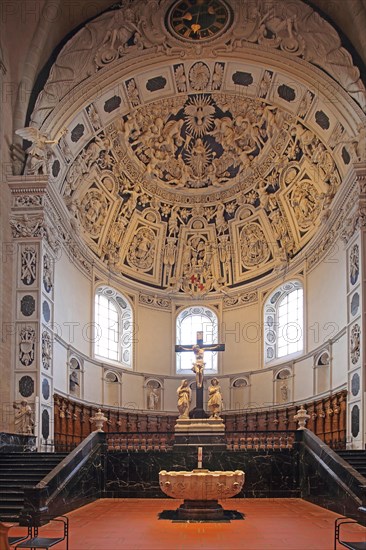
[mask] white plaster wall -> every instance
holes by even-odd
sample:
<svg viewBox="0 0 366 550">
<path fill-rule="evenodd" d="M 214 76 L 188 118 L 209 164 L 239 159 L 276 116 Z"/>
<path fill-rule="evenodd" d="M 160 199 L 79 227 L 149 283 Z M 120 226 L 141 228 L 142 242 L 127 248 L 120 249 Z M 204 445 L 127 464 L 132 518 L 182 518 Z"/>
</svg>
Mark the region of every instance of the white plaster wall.
<svg viewBox="0 0 366 550">
<path fill-rule="evenodd" d="M 313 376 L 314 378 L 313 360 L 312 356 L 300 361 L 295 363 L 294 370 L 294 397 L 290 400 L 299 401 L 304 400 L 309 398 L 313 396 Z"/>
<path fill-rule="evenodd" d="M 103 370 L 101 366 L 85 360 L 84 365 L 84 399 L 89 402 L 97 404 L 102 404 L 103 400 L 102 394 L 103 382 Z"/>
<path fill-rule="evenodd" d="M 165 410 L 173 411 L 177 411 L 177 389 L 179 386 L 182 379 L 177 379 L 169 378 L 164 381 L 164 406 Z"/>
<path fill-rule="evenodd" d="M 55 312 L 54 317 L 56 330 L 63 340 L 72 345 L 77 349 L 88 356 L 91 356 L 92 350 L 92 298 L 91 283 L 72 262 L 70 262 L 65 252 L 63 252 L 55 265 Z"/>
<path fill-rule="evenodd" d="M 307 349 L 310 351 L 325 343 L 332 338 L 346 325 L 347 317 L 346 283 L 347 279 L 346 272 L 346 255 L 342 241 L 337 241 L 325 259 L 312 271 L 308 274 L 306 295 L 307 311 Z"/>
<path fill-rule="evenodd" d="M 270 369 L 270 371 L 257 372 L 252 378 L 251 399 L 250 406 L 255 407 L 269 406 L 273 405 L 273 373 Z"/>
<path fill-rule="evenodd" d="M 53 350 L 54 358 L 53 365 L 54 373 L 53 371 L 54 376 L 53 381 L 55 391 L 56 390 L 67 393 L 69 390 L 68 382 L 67 355 L 67 350 L 62 344 L 55 340 Z"/>
<path fill-rule="evenodd" d="M 137 311 L 135 339 L 136 353 L 136 366 L 135 370 L 139 372 L 154 373 L 164 375 L 168 375 L 172 374 L 172 362 L 173 358 L 172 353 L 172 328 L 171 313 L 139 306 Z"/>
<path fill-rule="evenodd" d="M 143 396 L 143 392 L 144 376 L 131 373 L 124 372 L 122 376 L 122 406 L 124 407 L 142 409 L 146 409 L 144 402 Z"/>
<path fill-rule="evenodd" d="M 220 328 L 220 341 L 225 344 L 226 348 L 222 358 L 222 370 L 221 374 L 228 374 L 241 372 L 251 370 L 256 370 L 261 368 L 261 347 L 262 343 L 261 332 L 261 327 L 262 321 L 260 315 L 260 308 L 258 303 L 233 310 L 228 310 L 223 313 L 223 321 Z"/>
<path fill-rule="evenodd" d="M 164 411 L 176 412 L 176 391 L 180 383 L 180 378 L 174 378 L 175 356 L 172 343 L 174 338 L 174 313 L 137 305 L 134 312 L 136 321 L 134 372 L 122 371 L 122 407 L 145 409 L 144 392 L 144 374 L 156 374 L 164 381 Z M 274 403 L 273 386 L 274 369 L 279 369 L 279 363 L 262 371 L 262 309 L 260 302 L 240 308 L 224 311 L 218 337 L 226 346 L 226 351 L 222 354 L 219 378 L 225 406 L 230 408 L 230 375 L 251 373 L 251 406 L 268 406 Z M 63 254 L 56 264 L 55 283 L 55 323 L 62 331 L 63 344 L 54 345 L 55 367 L 54 387 L 56 391 L 68 393 L 67 368 L 67 345 L 88 358 L 92 353 L 92 344 L 86 337 L 85 327 L 91 322 L 93 297 L 90 281 Z M 329 339 L 346 325 L 346 269 L 345 254 L 342 244 L 338 244 L 326 259 L 309 274 L 306 283 L 306 299 L 307 347 L 313 352 L 328 343 Z M 294 385 L 290 401 L 300 401 L 313 397 L 313 355 L 304 359 L 298 358 L 294 361 Z M 84 368 L 84 399 L 90 402 L 103 403 L 103 364 L 85 359 Z M 333 346 L 332 388 L 338 388 L 346 383 L 346 336 L 342 336 Z M 69 323 L 77 323 L 72 332 Z"/>
<path fill-rule="evenodd" d="M 347 382 L 347 333 L 345 333 L 340 339 L 333 343 L 332 352 L 332 378 L 331 380 L 332 388 L 337 388 Z"/>
</svg>

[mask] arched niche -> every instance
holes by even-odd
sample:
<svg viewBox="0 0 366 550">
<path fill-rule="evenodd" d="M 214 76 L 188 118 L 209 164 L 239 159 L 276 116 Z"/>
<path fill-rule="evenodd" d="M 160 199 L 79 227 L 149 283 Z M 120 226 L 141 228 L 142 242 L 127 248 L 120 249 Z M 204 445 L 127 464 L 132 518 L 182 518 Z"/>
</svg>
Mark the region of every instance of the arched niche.
<svg viewBox="0 0 366 550">
<path fill-rule="evenodd" d="M 145 398 L 144 398 L 146 409 L 152 411 L 159 411 L 163 410 L 163 385 L 160 379 L 154 378 L 146 378 L 144 386 L 145 394 Z"/>
<path fill-rule="evenodd" d="M 241 376 L 243 377 L 238 377 L 232 380 L 230 388 L 231 390 L 231 404 L 230 408 L 233 410 L 240 410 L 247 407 L 250 402 L 250 381 L 248 377 Z"/>
<path fill-rule="evenodd" d="M 315 356 L 314 361 L 315 389 L 315 394 L 320 394 L 325 392 L 330 389 L 330 354 L 328 350 L 324 349 L 319 353 Z"/>
<path fill-rule="evenodd" d="M 275 375 L 274 382 L 274 402 L 278 404 L 282 404 L 287 403 L 291 401 L 293 392 L 292 385 L 292 369 L 289 367 L 284 367 L 277 371 Z"/>
<path fill-rule="evenodd" d="M 121 397 L 122 389 L 121 374 L 110 368 L 105 368 L 103 376 L 103 401 L 105 405 L 116 406 L 121 406 Z"/>
<path fill-rule="evenodd" d="M 77 398 L 83 398 L 83 375 L 84 377 L 83 360 L 75 355 L 71 355 L 69 359 L 68 364 L 68 391 L 71 396 Z"/>
</svg>

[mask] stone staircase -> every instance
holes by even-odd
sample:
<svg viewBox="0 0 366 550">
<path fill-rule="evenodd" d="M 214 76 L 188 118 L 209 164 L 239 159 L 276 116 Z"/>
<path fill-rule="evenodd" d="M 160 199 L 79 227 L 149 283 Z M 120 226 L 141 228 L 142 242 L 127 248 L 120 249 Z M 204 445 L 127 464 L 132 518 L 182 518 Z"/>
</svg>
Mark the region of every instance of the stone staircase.
<svg viewBox="0 0 366 550">
<path fill-rule="evenodd" d="M 6 453 L 0 454 L 0 521 L 6 521 L 17 522 L 20 512 L 23 507 L 24 499 L 24 487 L 31 487 L 36 485 L 56 466 L 67 456 L 67 453 Z"/>
<path fill-rule="evenodd" d="M 359 473 L 366 478 L 366 450 L 340 450 L 336 453 L 346 461 Z"/>
</svg>

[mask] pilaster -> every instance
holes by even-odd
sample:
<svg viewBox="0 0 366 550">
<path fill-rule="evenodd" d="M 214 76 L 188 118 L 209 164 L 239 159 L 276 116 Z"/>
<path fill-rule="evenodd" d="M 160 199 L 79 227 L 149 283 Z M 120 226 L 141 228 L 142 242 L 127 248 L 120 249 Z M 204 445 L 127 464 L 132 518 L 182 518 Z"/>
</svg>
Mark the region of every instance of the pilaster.
<svg viewBox="0 0 366 550">
<path fill-rule="evenodd" d="M 358 194 L 353 207 L 343 227 L 342 238 L 346 246 L 347 264 L 347 332 L 348 336 L 347 365 L 347 387 L 348 391 L 347 404 L 347 444 L 350 449 L 364 449 L 366 440 L 366 401 L 365 397 L 366 385 L 365 363 L 366 359 L 366 320 L 365 316 L 366 310 L 366 162 L 355 165 L 350 176 L 353 180 L 353 184 Z"/>
<path fill-rule="evenodd" d="M 52 206 L 47 196 L 47 176 L 16 176 L 9 178 L 8 182 L 12 195 L 12 202 L 10 220 L 14 245 L 15 300 L 14 319 L 15 342 L 13 360 L 14 370 L 14 399 L 17 404 L 25 400 L 32 410 L 31 418 L 33 422 L 25 421 L 20 429 L 24 431 L 33 431 L 37 438 L 38 449 L 51 450 L 53 442 L 53 358 L 54 324 L 54 268 L 59 248 Z"/>
</svg>

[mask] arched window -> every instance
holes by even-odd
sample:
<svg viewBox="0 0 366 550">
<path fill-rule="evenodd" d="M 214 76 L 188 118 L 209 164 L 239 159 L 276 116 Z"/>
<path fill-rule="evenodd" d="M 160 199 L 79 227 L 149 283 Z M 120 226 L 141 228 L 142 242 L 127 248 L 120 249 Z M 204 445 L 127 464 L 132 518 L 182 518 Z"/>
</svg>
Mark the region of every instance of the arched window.
<svg viewBox="0 0 366 550">
<path fill-rule="evenodd" d="M 303 290 L 301 282 L 297 281 L 292 281 L 283 284 L 274 291 L 268 298 L 265 303 L 264 310 L 264 342 L 265 362 L 284 357 L 303 350 Z"/>
<path fill-rule="evenodd" d="M 132 309 L 127 300 L 113 288 L 103 286 L 96 289 L 95 300 L 95 355 L 99 357 L 122 363 L 126 368 L 132 368 L 132 337 L 133 333 L 132 328 Z"/>
<path fill-rule="evenodd" d="M 177 318 L 176 325 L 176 343 L 180 345 L 192 345 L 196 344 L 197 338 L 197 332 L 203 331 L 203 344 L 214 344 L 218 343 L 218 320 L 217 316 L 212 310 L 205 307 L 193 306 L 180 312 Z M 195 357 L 193 352 L 181 352 L 176 354 L 176 370 L 177 374 L 193 374 L 191 370 Z M 218 372 L 218 363 L 217 352 L 207 352 L 204 353 L 205 373 L 210 375 Z"/>
</svg>

